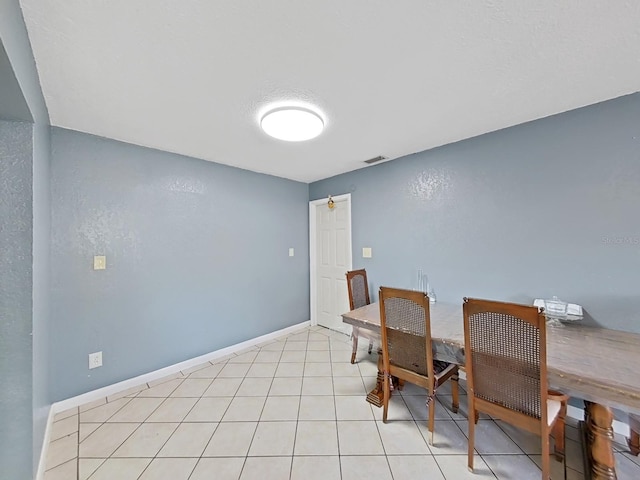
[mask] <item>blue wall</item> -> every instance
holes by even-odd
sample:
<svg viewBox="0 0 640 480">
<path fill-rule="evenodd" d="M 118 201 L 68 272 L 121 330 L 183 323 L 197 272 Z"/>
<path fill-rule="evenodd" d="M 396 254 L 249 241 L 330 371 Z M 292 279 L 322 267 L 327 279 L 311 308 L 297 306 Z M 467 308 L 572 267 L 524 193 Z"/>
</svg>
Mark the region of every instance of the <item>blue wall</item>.
<svg viewBox="0 0 640 480">
<path fill-rule="evenodd" d="M 24 212 L 25 218 L 31 225 L 32 239 L 29 248 L 29 263 L 24 264 L 33 280 L 30 292 L 30 329 L 26 332 L 18 322 L 7 327 L 10 335 L 19 337 L 22 343 L 29 346 L 29 350 L 21 352 L 21 377 L 14 380 L 22 382 L 25 394 L 21 404 L 31 406 L 32 414 L 26 421 L 20 417 L 13 417 L 10 424 L 12 433 L 10 437 L 0 436 L 0 450 L 5 443 L 11 443 L 11 448 L 2 452 L 9 454 L 15 449 L 20 453 L 1 463 L 5 478 L 30 478 L 35 470 L 41 453 L 47 417 L 51 403 L 48 388 L 49 269 L 50 215 L 48 170 L 50 161 L 49 118 L 19 1 L 15 0 L 0 0 L 0 36 L 2 47 L 0 62 L 0 118 L 34 122 L 29 127 L 29 137 L 21 139 L 24 143 L 12 146 L 23 152 L 28 151 L 31 176 L 28 180 L 30 199 L 30 209 Z M 12 394 L 3 390 L 0 396 Z M 22 368 L 30 370 L 27 375 Z"/>
<path fill-rule="evenodd" d="M 24 377 L 23 381 L 30 386 L 31 396 L 24 401 L 33 405 L 32 421 L 20 425 L 20 434 L 13 433 L 10 442 L 17 442 L 32 459 L 29 463 L 13 461 L 16 470 L 2 472 L 9 478 L 28 478 L 27 471 L 35 471 L 41 452 L 47 418 L 51 403 L 48 387 L 49 304 L 49 275 L 50 213 L 49 166 L 50 162 L 49 117 L 19 1 L 15 0 L 0 0 L 0 36 L 7 59 L 0 62 L 5 67 L 0 69 L 0 118 L 32 121 L 32 138 L 28 139 L 31 151 L 32 177 L 29 182 L 32 192 L 32 209 L 27 214 L 32 223 L 33 243 L 31 253 L 33 257 L 32 326 L 29 336 L 31 358 L 29 362 L 32 374 Z M 16 80 L 11 80 L 7 73 L 10 68 Z M 25 445 L 26 440 L 33 438 L 32 446 Z M 21 436 L 24 431 L 24 442 Z"/>
<path fill-rule="evenodd" d="M 612 328 L 640 332 L 640 137 L 640 94 L 635 94 L 413 155 L 310 184 L 310 199 L 352 192 L 354 268 L 366 267 L 374 292 L 381 285 L 413 288 L 418 266 L 428 273 L 439 300 L 459 302 L 466 296 L 521 302 L 553 295 L 585 307 L 588 322 Z M 361 248 L 373 247 L 373 258 L 362 259 Z"/>
<path fill-rule="evenodd" d="M 32 356 L 33 386 L 33 433 L 34 470 L 37 466 L 43 444 L 47 419 L 52 400 L 49 389 L 50 321 L 50 274 L 51 211 L 50 190 L 50 127 L 48 123 L 37 121 L 33 126 L 33 163 L 32 167 L 33 181 L 33 302 Z"/>
<path fill-rule="evenodd" d="M 57 401 L 259 336 L 309 319 L 308 185 L 66 130 L 52 128 L 52 259 L 51 392 Z M 104 367 L 89 371 L 87 365 L 89 352 L 102 351 Z M 107 270 L 92 270 L 93 255 L 107 256 Z M 295 247 L 296 256 L 288 257 L 288 247 Z"/>
<path fill-rule="evenodd" d="M 3 478 L 21 479 L 31 478 L 32 468 L 32 244 L 32 124 L 0 121 L 0 370 L 0 464 Z"/>
<path fill-rule="evenodd" d="M 30 112 L 26 101 L 21 90 L 3 44 L 0 39 L 0 119 L 11 121 L 33 122 L 33 118 Z"/>
</svg>

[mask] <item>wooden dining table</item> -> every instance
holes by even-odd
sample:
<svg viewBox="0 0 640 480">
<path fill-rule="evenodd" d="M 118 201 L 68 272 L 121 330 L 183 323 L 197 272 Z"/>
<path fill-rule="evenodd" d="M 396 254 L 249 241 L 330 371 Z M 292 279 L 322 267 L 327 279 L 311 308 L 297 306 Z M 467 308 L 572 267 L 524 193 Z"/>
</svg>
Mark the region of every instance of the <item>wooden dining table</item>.
<svg viewBox="0 0 640 480">
<path fill-rule="evenodd" d="M 583 399 L 585 403 L 583 427 L 588 465 L 587 475 L 593 480 L 616 480 L 615 459 L 612 446 L 613 434 L 613 408 L 640 415 L 640 334 L 585 326 L 576 321 L 570 324 L 548 324 L 547 329 L 547 366 L 549 387 L 574 397 Z M 434 359 L 460 364 L 464 368 L 464 336 L 462 304 L 438 303 L 430 305 L 430 319 Z M 342 314 L 343 323 L 380 333 L 380 308 L 377 302 Z M 368 400 L 375 404 L 375 395 L 369 394 Z"/>
</svg>

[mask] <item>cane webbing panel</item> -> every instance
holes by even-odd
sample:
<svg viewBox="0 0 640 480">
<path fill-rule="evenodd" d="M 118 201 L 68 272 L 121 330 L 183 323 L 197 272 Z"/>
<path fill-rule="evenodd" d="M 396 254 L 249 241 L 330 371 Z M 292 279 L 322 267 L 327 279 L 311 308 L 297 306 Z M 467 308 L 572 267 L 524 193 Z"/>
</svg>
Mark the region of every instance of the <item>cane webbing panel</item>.
<svg viewBox="0 0 640 480">
<path fill-rule="evenodd" d="M 495 312 L 481 312 L 469 315 L 469 332 L 471 351 L 466 353 L 471 355 L 475 396 L 536 418 L 541 418 L 540 401 L 540 333 L 538 328 L 514 316 Z"/>
<path fill-rule="evenodd" d="M 350 280 L 350 284 L 353 304 L 354 309 L 367 305 L 367 301 L 366 290 L 368 288 L 366 284 L 364 275 L 358 275 L 353 276 Z"/>
<path fill-rule="evenodd" d="M 404 368 L 425 376 L 428 375 L 427 365 L 426 338 L 426 322 L 425 311 L 423 307 L 410 300 L 402 298 L 389 298 L 384 301 L 386 332 L 390 364 Z"/>
</svg>

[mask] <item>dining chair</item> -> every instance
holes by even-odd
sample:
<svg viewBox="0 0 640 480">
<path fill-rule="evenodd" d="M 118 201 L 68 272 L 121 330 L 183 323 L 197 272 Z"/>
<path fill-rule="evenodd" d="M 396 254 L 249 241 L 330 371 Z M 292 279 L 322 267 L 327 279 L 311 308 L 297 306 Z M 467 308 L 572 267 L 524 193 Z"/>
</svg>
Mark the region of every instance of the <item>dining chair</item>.
<svg viewBox="0 0 640 480">
<path fill-rule="evenodd" d="M 347 272 L 346 277 L 347 281 L 350 310 L 354 310 L 363 306 L 370 304 L 370 300 L 366 269 L 360 269 Z M 361 336 L 369 340 L 368 354 L 371 354 L 374 340 L 379 342 L 380 338 L 376 333 L 353 326 L 352 331 L 352 349 L 351 364 L 355 364 L 359 336 Z"/>
<path fill-rule="evenodd" d="M 565 420 L 568 396 L 548 390 L 546 356 L 546 327 L 543 309 L 531 306 L 485 300 L 464 298 L 463 309 L 469 423 L 468 467 L 473 472 L 475 426 L 480 412 L 484 413 L 540 436 L 542 448 L 542 479 L 547 480 L 550 472 L 549 451 L 551 434 L 555 441 L 554 452 L 557 460 L 562 461 L 564 453 Z"/>
<path fill-rule="evenodd" d="M 458 385 L 458 365 L 434 360 L 431 335 L 429 301 L 426 293 L 418 291 L 381 287 L 379 296 L 382 345 L 383 385 L 383 422 L 387 421 L 388 406 L 391 393 L 392 377 L 426 388 L 427 394 L 429 444 L 433 445 L 436 401 L 435 397 L 437 388 L 450 378 L 452 382 L 452 411 L 457 413 L 459 404 Z"/>
</svg>

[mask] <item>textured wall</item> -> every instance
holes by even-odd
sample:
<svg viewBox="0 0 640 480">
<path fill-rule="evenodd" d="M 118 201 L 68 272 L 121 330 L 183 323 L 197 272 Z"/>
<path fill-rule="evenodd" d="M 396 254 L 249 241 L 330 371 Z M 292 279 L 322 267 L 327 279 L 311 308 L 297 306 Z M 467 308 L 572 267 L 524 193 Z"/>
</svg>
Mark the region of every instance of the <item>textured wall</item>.
<svg viewBox="0 0 640 480">
<path fill-rule="evenodd" d="M 33 119 L 14 73 L 10 61 L 0 39 L 0 119 L 31 122 Z"/>
<path fill-rule="evenodd" d="M 33 385 L 33 450 L 32 461 L 20 467 L 35 471 L 40 456 L 48 412 L 51 402 L 48 390 L 48 380 L 49 268 L 50 221 L 48 169 L 50 148 L 49 137 L 49 114 L 44 100 L 27 30 L 23 18 L 20 2 L 16 0 L 0 0 L 0 36 L 13 72 L 19 86 L 17 93 L 14 84 L 0 79 L 0 118 L 4 117 L 17 118 L 24 120 L 33 118 L 33 147 L 32 151 L 33 173 L 33 260 L 33 315 L 32 319 L 33 355 L 32 362 L 33 378 L 25 377 L 23 381 Z M 16 112 L 15 103 L 21 99 L 25 99 L 29 112 L 25 112 L 20 102 L 20 108 Z M 9 478 L 28 478 L 27 475 L 4 473 Z M 31 428 L 31 422 L 23 424 L 21 428 Z M 10 108 L 11 114 L 7 113 L 4 108 Z M 11 104 L 6 103 L 5 99 L 11 99 Z"/>
<path fill-rule="evenodd" d="M 50 299 L 50 254 L 51 232 L 50 171 L 50 127 L 41 121 L 33 125 L 33 298 L 33 332 L 32 336 L 33 348 L 33 411 L 34 433 L 34 463 L 36 467 L 40 456 L 51 400 L 49 389 Z"/>
<path fill-rule="evenodd" d="M 52 129 L 52 313 L 51 390 L 56 401 L 144 373 L 304 321 L 309 320 L 308 263 L 308 185 L 56 128 Z M 103 350 L 104 367 L 88 371 L 87 354 Z M 92 255 L 107 256 L 107 270 L 92 271 Z M 296 256 L 288 257 L 288 247 L 295 247 Z"/>
<path fill-rule="evenodd" d="M 32 301 L 32 189 L 31 185 L 32 167 L 32 124 L 0 121 L 0 386 L 0 461 L 2 478 L 21 479 L 31 478 L 32 470 Z"/>
<path fill-rule="evenodd" d="M 640 332 L 640 215 L 640 94 L 635 94 L 407 157 L 311 184 L 310 199 L 352 192 L 354 267 L 366 267 L 375 292 L 380 285 L 414 287 L 416 269 L 421 266 L 429 275 L 439 299 L 460 303 L 464 295 L 522 302 L 553 295 L 584 306 L 590 322 L 613 328 Z M 373 247 L 373 259 L 362 259 L 361 247 Z"/>
</svg>

